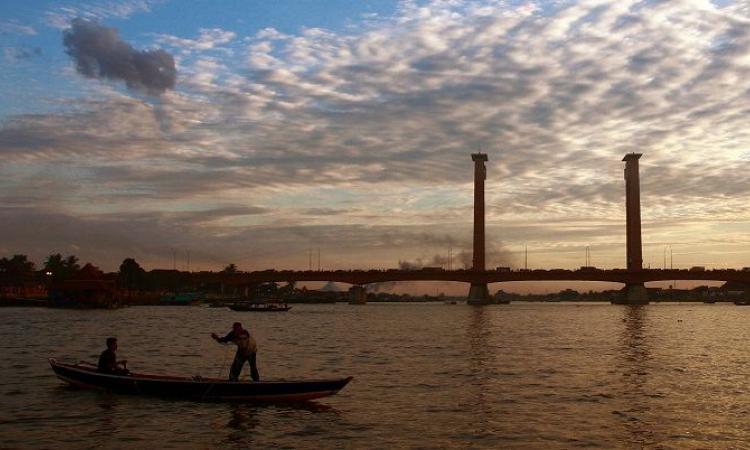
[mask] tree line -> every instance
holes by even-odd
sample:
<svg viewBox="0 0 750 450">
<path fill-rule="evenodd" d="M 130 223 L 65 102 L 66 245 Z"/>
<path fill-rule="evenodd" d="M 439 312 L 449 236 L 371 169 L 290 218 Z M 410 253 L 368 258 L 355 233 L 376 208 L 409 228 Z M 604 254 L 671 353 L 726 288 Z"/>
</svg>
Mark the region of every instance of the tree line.
<svg viewBox="0 0 750 450">
<path fill-rule="evenodd" d="M 20 254 L 0 258 L 0 286 L 5 286 L 19 288 L 31 284 L 43 284 L 48 286 L 68 280 L 96 280 L 101 279 L 115 281 L 121 289 L 141 291 L 154 290 L 175 289 L 183 287 L 189 281 L 182 272 L 171 270 L 158 270 L 147 271 L 133 258 L 125 258 L 120 265 L 118 272 L 106 273 L 91 263 L 86 263 L 82 265 L 78 257 L 74 255 L 63 256 L 59 252 L 48 256 L 39 268 L 26 255 Z M 238 269 L 235 264 L 230 264 L 221 272 L 228 273 L 237 273 Z"/>
</svg>

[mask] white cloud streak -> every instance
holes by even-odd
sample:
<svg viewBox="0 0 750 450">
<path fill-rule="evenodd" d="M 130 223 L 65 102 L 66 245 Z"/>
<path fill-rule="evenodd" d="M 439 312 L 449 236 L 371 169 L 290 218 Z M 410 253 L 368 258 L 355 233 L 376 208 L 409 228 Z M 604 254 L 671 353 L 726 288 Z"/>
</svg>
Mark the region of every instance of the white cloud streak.
<svg viewBox="0 0 750 450">
<path fill-rule="evenodd" d="M 154 6 L 164 3 L 167 0 L 104 0 L 102 1 L 89 1 L 76 3 L 73 5 L 65 5 L 57 6 L 45 12 L 43 17 L 44 23 L 48 26 L 62 30 L 68 28 L 72 19 L 79 18 L 97 22 L 110 18 L 125 19 L 135 14 L 150 12 Z"/>
<path fill-rule="evenodd" d="M 36 35 L 37 31 L 31 26 L 18 23 L 14 21 L 0 21 L 0 34 L 14 34 L 30 36 Z"/>
</svg>

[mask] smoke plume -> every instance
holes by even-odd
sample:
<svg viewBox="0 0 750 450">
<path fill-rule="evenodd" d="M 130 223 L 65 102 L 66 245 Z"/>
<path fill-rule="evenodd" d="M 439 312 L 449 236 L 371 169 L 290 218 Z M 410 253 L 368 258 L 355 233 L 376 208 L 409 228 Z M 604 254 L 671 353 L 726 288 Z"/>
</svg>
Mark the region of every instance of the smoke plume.
<svg viewBox="0 0 750 450">
<path fill-rule="evenodd" d="M 162 49 L 139 51 L 120 39 L 116 29 L 104 27 L 95 22 L 77 18 L 71 22 L 71 27 L 63 32 L 63 42 L 67 54 L 72 57 L 76 64 L 76 68 L 79 73 L 90 78 L 104 78 L 124 81 L 129 89 L 144 90 L 151 94 L 159 94 L 175 86 L 176 72 L 174 57 Z"/>
</svg>

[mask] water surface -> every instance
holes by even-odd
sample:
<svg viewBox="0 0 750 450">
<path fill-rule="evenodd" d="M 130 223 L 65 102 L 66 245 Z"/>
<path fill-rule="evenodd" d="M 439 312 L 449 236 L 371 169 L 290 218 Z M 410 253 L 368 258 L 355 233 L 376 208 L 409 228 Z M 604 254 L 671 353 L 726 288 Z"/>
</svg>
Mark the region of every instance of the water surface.
<svg viewBox="0 0 750 450">
<path fill-rule="evenodd" d="M 741 448 L 750 443 L 748 366 L 750 309 L 723 304 L 666 304 L 632 307 L 597 304 L 516 304 L 485 307 L 440 304 L 296 305 L 287 313 L 252 313 L 200 307 L 134 307 L 112 311 L 0 308 L 0 354 L 5 363 L 0 369 L 0 448 L 141 448 L 159 443 L 162 448 L 650 448 Z M 259 346 L 258 361 L 262 379 L 354 376 L 355 380 L 336 396 L 306 404 L 259 406 L 248 404 L 205 403 L 126 396 L 67 388 L 55 378 L 45 358 L 95 361 L 108 335 L 119 337 L 119 357 L 128 359 L 131 370 L 154 373 L 213 376 L 227 373 L 233 348 L 216 344 L 208 334 L 227 332 L 234 320 L 242 321 L 255 336 Z"/>
</svg>

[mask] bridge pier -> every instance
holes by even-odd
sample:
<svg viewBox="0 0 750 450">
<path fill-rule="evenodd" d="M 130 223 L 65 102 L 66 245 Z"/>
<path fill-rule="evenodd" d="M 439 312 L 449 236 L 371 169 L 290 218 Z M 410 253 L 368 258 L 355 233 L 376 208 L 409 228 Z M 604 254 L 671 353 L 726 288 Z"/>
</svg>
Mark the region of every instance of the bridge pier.
<svg viewBox="0 0 750 450">
<path fill-rule="evenodd" d="M 615 301 L 616 304 L 635 305 L 645 305 L 649 303 L 647 291 L 643 283 L 634 283 L 632 284 L 627 284 L 621 291 L 620 298 Z"/>
<path fill-rule="evenodd" d="M 469 293 L 467 300 L 467 304 L 474 305 L 483 305 L 492 304 L 496 303 L 489 293 L 488 286 L 486 283 L 472 283 L 470 288 Z"/>
<path fill-rule="evenodd" d="M 364 287 L 359 285 L 354 285 L 348 290 L 349 304 L 358 304 L 356 305 L 366 304 L 366 291 Z"/>
</svg>

